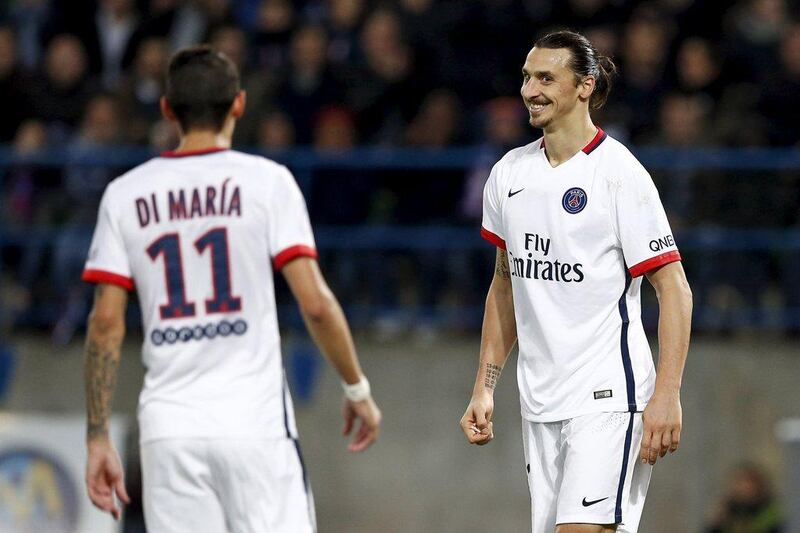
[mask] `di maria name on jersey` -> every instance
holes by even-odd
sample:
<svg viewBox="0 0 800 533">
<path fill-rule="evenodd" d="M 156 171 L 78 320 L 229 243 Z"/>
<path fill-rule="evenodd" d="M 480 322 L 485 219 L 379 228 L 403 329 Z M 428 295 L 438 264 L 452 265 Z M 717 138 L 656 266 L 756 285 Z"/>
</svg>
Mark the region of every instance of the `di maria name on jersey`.
<svg viewBox="0 0 800 533">
<path fill-rule="evenodd" d="M 640 319 L 641 275 L 680 258 L 669 224 L 655 187 L 648 173 L 626 148 L 599 129 L 593 140 L 573 157 L 554 168 L 549 164 L 543 139 L 510 151 L 494 166 L 485 187 L 481 236 L 506 252 L 510 270 L 519 345 L 518 376 L 523 417 L 533 421 L 557 421 L 597 411 L 642 411 L 652 392 L 655 374 L 651 354 Z"/>
<path fill-rule="evenodd" d="M 272 273 L 299 256 L 317 257 L 304 199 L 289 170 L 266 159 L 229 150 L 212 150 L 183 154 L 168 153 L 143 164 L 110 183 L 101 201 L 97 224 L 83 276 L 84 281 L 114 284 L 137 292 L 145 336 L 142 355 L 147 371 L 138 409 L 142 441 L 164 438 L 230 437 L 257 438 L 287 437 L 294 434 L 293 409 L 284 384 Z"/>
</svg>

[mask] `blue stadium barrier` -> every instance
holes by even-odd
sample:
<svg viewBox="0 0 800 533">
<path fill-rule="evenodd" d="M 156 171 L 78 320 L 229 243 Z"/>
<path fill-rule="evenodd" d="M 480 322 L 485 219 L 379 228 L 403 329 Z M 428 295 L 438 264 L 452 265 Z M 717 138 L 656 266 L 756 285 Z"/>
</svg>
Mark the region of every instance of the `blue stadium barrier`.
<svg viewBox="0 0 800 533">
<path fill-rule="evenodd" d="M 306 193 L 313 184 L 315 170 L 466 170 L 493 162 L 491 151 L 481 147 L 462 147 L 443 150 L 427 150 L 396 148 L 361 148 L 345 153 L 319 152 L 309 148 L 299 148 L 277 153 L 250 149 L 245 151 L 265 155 L 291 167 Z M 320 251 L 395 252 L 460 251 L 486 250 L 487 261 L 491 261 L 491 249 L 480 238 L 476 228 L 458 225 L 395 226 L 388 225 L 366 225 L 362 226 L 316 226 L 315 231 Z M 772 172 L 790 170 L 800 172 L 800 151 L 791 149 L 731 149 L 685 150 L 657 148 L 642 148 L 634 151 L 648 169 L 666 171 L 709 170 L 744 171 L 763 171 L 765 180 Z M 676 237 L 684 253 L 743 253 L 793 254 L 800 251 L 800 229 L 696 227 L 679 232 Z M 158 154 L 148 149 L 139 147 L 122 147 L 90 152 L 77 152 L 64 147 L 23 155 L 17 153 L 7 146 L 0 146 L 0 188 L 3 180 L 3 170 L 16 166 L 55 168 L 70 166 L 130 168 Z M 413 310 L 353 305 L 347 311 L 359 322 L 366 323 L 382 314 L 423 316 L 431 324 L 464 323 L 466 315 L 470 324 L 479 322 L 482 310 L 478 306 L 452 311 L 424 308 Z M 751 326 L 764 329 L 792 327 L 800 329 L 800 309 L 788 307 L 781 318 L 766 325 L 755 309 L 742 309 L 731 312 L 722 320 L 727 327 Z M 60 229 L 48 227 L 6 227 L 0 224 L 0 247 L 19 245 L 35 239 L 49 246 L 58 236 Z M 719 326 L 720 320 L 700 307 L 698 325 Z M 42 310 L 40 324 L 53 316 L 52 308 Z M 79 228 L 88 237 L 91 227 Z M 757 175 L 747 179 L 762 179 Z"/>
<path fill-rule="evenodd" d="M 323 152 L 309 148 L 295 148 L 287 151 L 273 152 L 250 147 L 242 151 L 267 156 L 298 171 L 318 168 L 341 169 L 466 169 L 486 158 L 488 150 L 480 147 L 462 147 L 437 150 L 413 148 L 359 148 L 346 152 Z M 732 170 L 800 170 L 800 150 L 784 148 L 708 149 L 686 149 L 646 147 L 632 150 L 646 168 L 653 170 L 705 170 L 709 169 Z M 48 167 L 60 167 L 66 165 L 105 167 L 131 167 L 159 154 L 153 150 L 136 146 L 122 146 L 89 152 L 77 152 L 66 147 L 54 148 L 35 153 L 18 154 L 10 146 L 0 146 L 0 168 L 21 164 Z"/>
</svg>

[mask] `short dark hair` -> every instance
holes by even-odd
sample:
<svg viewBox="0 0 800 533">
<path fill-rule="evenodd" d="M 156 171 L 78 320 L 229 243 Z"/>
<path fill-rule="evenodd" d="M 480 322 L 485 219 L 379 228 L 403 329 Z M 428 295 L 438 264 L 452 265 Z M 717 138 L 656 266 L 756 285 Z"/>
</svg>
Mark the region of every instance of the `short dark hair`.
<svg viewBox="0 0 800 533">
<path fill-rule="evenodd" d="M 222 53 L 205 44 L 181 49 L 173 55 L 168 65 L 166 98 L 175 114 L 184 132 L 194 129 L 213 128 L 216 132 L 223 128 L 227 115 L 235 98 L 240 91 L 239 73 L 231 60 Z"/>
<path fill-rule="evenodd" d="M 534 47 L 550 49 L 568 49 L 571 54 L 571 60 L 569 66 L 578 80 L 586 76 L 593 76 L 595 80 L 595 88 L 590 98 L 589 104 L 591 109 L 599 109 L 605 104 L 613 84 L 613 79 L 617 73 L 617 68 L 611 58 L 600 54 L 586 37 L 576 32 L 566 30 L 562 30 L 545 35 L 536 41 Z"/>
</svg>

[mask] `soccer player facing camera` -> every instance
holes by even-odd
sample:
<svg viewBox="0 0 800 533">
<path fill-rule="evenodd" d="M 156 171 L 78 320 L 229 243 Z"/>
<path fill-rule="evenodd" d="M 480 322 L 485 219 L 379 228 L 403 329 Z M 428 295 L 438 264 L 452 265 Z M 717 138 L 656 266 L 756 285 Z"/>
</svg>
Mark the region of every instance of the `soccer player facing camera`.
<svg viewBox="0 0 800 533">
<path fill-rule="evenodd" d="M 672 233 L 656 189 L 647 171 L 623 145 L 594 125 L 589 112 L 605 104 L 616 68 L 609 58 L 600 55 L 583 35 L 565 31 L 546 35 L 535 43 L 523 65 L 521 94 L 533 127 L 543 129 L 544 137 L 507 153 L 492 169 L 484 190 L 482 236 L 497 247 L 496 266 L 486 303 L 477 376 L 469 405 L 460 423 L 469 443 L 484 445 L 492 440 L 493 391 L 514 343 L 519 342 L 517 373 L 523 422 L 523 440 L 532 506 L 532 532 L 595 533 L 612 531 L 637 532 L 652 469 L 658 458 L 678 449 L 681 432 L 680 386 L 689 343 L 692 299 Z M 659 360 L 656 372 L 640 318 L 640 291 L 644 275 L 656 290 L 659 304 Z"/>
<path fill-rule="evenodd" d="M 345 316 L 319 271 L 315 245 L 304 199 L 290 171 L 275 161 L 230 150 L 235 122 L 244 113 L 245 99 L 234 64 L 222 54 L 203 46 L 180 50 L 169 63 L 166 95 L 161 99 L 162 114 L 180 128 L 179 148 L 149 161 L 111 182 L 104 193 L 83 279 L 97 284 L 93 309 L 89 317 L 85 368 L 88 420 L 86 484 L 92 503 L 117 518 L 121 514 L 114 497 L 128 502 L 120 460 L 107 431 L 125 326 L 124 317 L 129 291 L 136 290 L 142 313 L 144 340 L 142 351 L 146 374 L 138 408 L 146 526 L 151 532 L 253 532 L 305 533 L 316 530 L 312 498 L 297 439 L 294 415 L 282 364 L 271 265 L 286 278 L 313 339 L 344 381 L 344 433 L 350 433 L 357 419 L 362 421 L 349 450 L 363 451 L 378 438 L 381 414 L 371 397 L 368 381 L 361 371 Z"/>
</svg>

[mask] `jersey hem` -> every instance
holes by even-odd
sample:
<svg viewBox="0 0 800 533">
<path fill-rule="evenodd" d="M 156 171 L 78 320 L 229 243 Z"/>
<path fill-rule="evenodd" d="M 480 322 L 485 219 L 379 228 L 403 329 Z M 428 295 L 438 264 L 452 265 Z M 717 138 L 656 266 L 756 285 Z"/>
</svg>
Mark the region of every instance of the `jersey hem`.
<svg viewBox="0 0 800 533">
<path fill-rule="evenodd" d="M 267 436 L 263 435 L 253 435 L 249 434 L 237 435 L 232 435 L 228 434 L 223 436 L 219 435 L 174 435 L 147 437 L 138 439 L 140 444 L 148 444 L 154 442 L 168 440 L 183 440 L 224 441 L 290 441 L 298 439 L 294 436 L 287 437 L 285 434 Z"/>
<path fill-rule="evenodd" d="M 608 412 L 622 412 L 626 413 L 635 412 L 641 412 L 647 407 L 647 402 L 636 403 L 636 407 L 634 411 L 629 404 L 625 403 L 605 404 L 596 408 L 573 411 L 562 413 L 555 413 L 548 415 L 533 415 L 521 409 L 521 417 L 528 422 L 541 423 L 557 422 L 567 420 L 581 416 L 597 413 Z"/>
<path fill-rule="evenodd" d="M 132 278 L 104 270 L 94 269 L 85 269 L 81 277 L 82 281 L 93 283 L 104 283 L 119 286 L 129 291 L 134 291 L 134 283 Z"/>
<path fill-rule="evenodd" d="M 318 254 L 317 250 L 310 246 L 304 245 L 295 245 L 285 249 L 276 255 L 273 260 L 273 263 L 275 270 L 281 270 L 286 264 L 295 259 L 301 257 L 308 257 L 314 259 L 318 259 Z"/>
<path fill-rule="evenodd" d="M 590 524 L 605 525 L 614 524 L 616 525 L 623 524 L 623 522 L 616 522 L 613 517 L 610 521 L 607 515 L 587 514 L 574 514 L 563 517 L 557 517 L 556 525 L 579 523 L 584 524 Z"/>
<path fill-rule="evenodd" d="M 680 254 L 676 249 L 645 260 L 629 268 L 629 271 L 632 277 L 638 277 L 651 271 L 658 267 L 662 266 L 669 263 L 682 260 Z"/>
<path fill-rule="evenodd" d="M 504 240 L 499 236 L 483 227 L 481 227 L 480 233 L 481 237 L 497 247 L 506 250 L 506 244 Z"/>
</svg>

